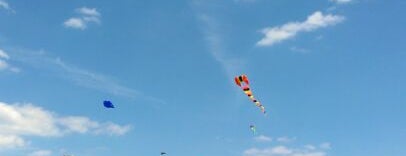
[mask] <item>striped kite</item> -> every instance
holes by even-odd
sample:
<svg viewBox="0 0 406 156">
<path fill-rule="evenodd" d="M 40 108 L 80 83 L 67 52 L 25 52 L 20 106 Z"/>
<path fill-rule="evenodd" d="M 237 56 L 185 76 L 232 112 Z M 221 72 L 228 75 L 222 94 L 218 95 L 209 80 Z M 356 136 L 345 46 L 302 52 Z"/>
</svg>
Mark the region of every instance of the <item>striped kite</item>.
<svg viewBox="0 0 406 156">
<path fill-rule="evenodd" d="M 256 106 L 260 108 L 261 111 L 265 114 L 266 114 L 265 108 L 259 101 L 255 99 L 251 90 L 250 89 L 248 77 L 245 75 L 235 76 L 235 82 L 244 92 L 250 99 L 251 101 L 255 103 Z"/>
</svg>

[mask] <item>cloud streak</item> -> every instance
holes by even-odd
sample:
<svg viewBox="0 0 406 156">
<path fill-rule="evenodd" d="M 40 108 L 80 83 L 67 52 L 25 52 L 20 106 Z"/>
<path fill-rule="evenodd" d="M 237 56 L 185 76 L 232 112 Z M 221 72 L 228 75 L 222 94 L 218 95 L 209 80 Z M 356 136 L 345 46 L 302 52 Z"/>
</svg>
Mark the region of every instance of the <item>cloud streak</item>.
<svg viewBox="0 0 406 156">
<path fill-rule="evenodd" d="M 71 17 L 73 18 L 70 18 L 64 22 L 64 26 L 69 28 L 82 29 L 82 30 L 86 29 L 87 25 L 86 25 L 85 21 L 80 18 L 75 17 Z"/>
<path fill-rule="evenodd" d="M 343 16 L 329 14 L 325 15 L 321 12 L 317 11 L 306 18 L 308 19 L 302 22 L 290 22 L 281 26 L 271 27 L 264 28 L 261 32 L 265 35 L 261 40 L 257 42 L 257 46 L 271 46 L 277 43 L 293 38 L 298 34 L 302 32 L 310 32 L 322 28 L 335 25 L 341 22 L 345 19 Z"/>
<path fill-rule="evenodd" d="M 252 3 L 257 1 L 259 0 L 234 0 L 234 2 L 241 3 Z"/>
<path fill-rule="evenodd" d="M 120 96 L 133 99 L 134 98 L 141 96 L 149 98 L 149 100 L 154 101 L 159 101 L 161 100 L 151 97 L 149 97 L 134 89 L 125 86 L 120 84 L 114 79 L 104 75 L 76 67 L 70 64 L 63 61 L 59 58 L 54 58 L 46 55 L 45 51 L 33 51 L 21 49 L 14 49 L 12 53 L 16 55 L 15 60 L 34 68 L 36 68 L 44 70 L 48 70 L 48 72 L 51 72 L 63 79 L 70 81 L 79 86 L 118 96 Z"/>
<path fill-rule="evenodd" d="M 327 155 L 327 151 L 331 149 L 331 147 L 330 143 L 326 142 L 323 143 L 318 145 L 307 144 L 303 146 L 299 147 L 291 147 L 284 145 L 280 145 L 283 144 L 288 143 L 293 141 L 297 139 L 294 138 L 284 137 L 278 137 L 276 140 L 278 144 L 269 147 L 263 148 L 259 148 L 255 147 L 244 150 L 243 153 L 244 156 L 325 156 Z M 268 137 L 262 137 L 260 136 L 256 138 L 265 138 L 270 140 L 270 138 Z"/>
<path fill-rule="evenodd" d="M 296 138 L 284 137 L 279 137 L 275 140 L 282 143 L 288 143 L 292 142 L 296 140 Z"/>
<path fill-rule="evenodd" d="M 100 18 L 101 14 L 98 12 L 96 8 L 91 8 L 83 7 L 75 10 L 76 13 L 80 15 L 77 17 L 72 17 L 66 20 L 63 24 L 65 27 L 70 28 L 83 30 L 87 28 L 90 23 L 95 23 L 99 24 L 101 23 Z"/>
<path fill-rule="evenodd" d="M 282 146 L 277 146 L 260 149 L 258 148 L 251 148 L 244 151 L 243 154 L 245 156 L 326 156 L 328 152 L 324 149 L 318 148 L 315 146 L 311 145 L 307 145 L 301 148 L 291 148 L 286 146 Z"/>
<path fill-rule="evenodd" d="M 120 125 L 109 122 L 100 123 L 83 116 L 60 116 L 55 113 L 29 103 L 21 104 L 11 104 L 0 102 L 0 126 L 0 148 L 5 148 L 24 147 L 27 143 L 23 138 L 26 136 L 49 137 L 59 137 L 70 134 L 93 134 L 97 135 L 101 134 L 114 135 L 125 135 L 132 127 L 128 125 Z"/>
<path fill-rule="evenodd" d="M 44 50 L 34 51 L 26 49 L 20 48 L 9 48 L 10 53 L 13 54 L 14 61 L 19 63 L 27 67 L 32 68 L 38 69 L 45 72 L 50 73 L 54 76 L 58 77 L 63 80 L 73 83 L 78 86 L 98 91 L 104 93 L 131 99 L 141 98 L 154 103 L 165 104 L 166 101 L 156 97 L 145 94 L 137 90 L 119 83 L 118 80 L 113 77 L 95 72 L 84 69 L 68 63 L 63 61 L 61 58 L 49 56 Z"/>
<path fill-rule="evenodd" d="M 4 71 L 6 70 L 17 73 L 20 72 L 20 69 L 9 64 L 8 61 L 10 58 L 10 57 L 4 50 L 0 49 L 0 71 Z"/>
<path fill-rule="evenodd" d="M 220 32 L 219 28 L 218 23 L 215 19 L 210 16 L 206 14 L 199 14 L 198 18 L 202 24 L 202 28 L 204 37 L 207 42 L 209 49 L 209 51 L 215 60 L 221 64 L 226 73 L 228 77 L 234 77 L 234 76 L 239 74 L 239 71 L 243 68 L 244 62 L 243 60 L 235 58 L 231 58 L 227 57 L 226 56 L 225 44 Z"/>
<path fill-rule="evenodd" d="M 76 9 L 76 12 L 84 16 L 91 16 L 96 17 L 100 16 L 100 14 L 97 10 L 96 8 L 91 8 L 84 7 Z"/>
<path fill-rule="evenodd" d="M 55 59 L 51 59 L 49 63 L 53 64 L 54 65 L 61 70 L 65 78 L 67 78 L 72 81 L 78 85 L 108 93 L 115 95 L 123 96 L 125 97 L 134 98 L 142 93 L 140 93 L 140 92 L 130 88 L 124 86 L 119 84 L 113 80 L 103 75 L 87 71 L 88 70 L 81 69 L 68 64 L 64 62 L 59 58 Z"/>
<path fill-rule="evenodd" d="M 9 4 L 5 1 L 4 0 L 0 0 L 0 8 L 7 9 L 5 10 L 10 10 Z"/>
<path fill-rule="evenodd" d="M 259 135 L 261 136 L 254 137 L 254 140 L 258 142 L 271 142 L 272 140 L 272 138 L 264 135 Z"/>
<path fill-rule="evenodd" d="M 13 148 L 22 147 L 26 145 L 27 144 L 21 137 L 14 135 L 0 135 L 0 149 L 3 148 Z"/>
<path fill-rule="evenodd" d="M 332 2 L 339 4 L 346 4 L 352 2 L 352 0 L 329 0 Z"/>
<path fill-rule="evenodd" d="M 309 53 L 310 51 L 304 48 L 299 48 L 301 47 L 292 46 L 294 47 L 290 47 L 290 50 L 294 52 L 305 54 L 305 53 Z"/>
<path fill-rule="evenodd" d="M 29 154 L 28 156 L 51 156 L 52 155 L 52 151 L 48 150 L 37 150 L 39 151 L 35 151 Z"/>
</svg>

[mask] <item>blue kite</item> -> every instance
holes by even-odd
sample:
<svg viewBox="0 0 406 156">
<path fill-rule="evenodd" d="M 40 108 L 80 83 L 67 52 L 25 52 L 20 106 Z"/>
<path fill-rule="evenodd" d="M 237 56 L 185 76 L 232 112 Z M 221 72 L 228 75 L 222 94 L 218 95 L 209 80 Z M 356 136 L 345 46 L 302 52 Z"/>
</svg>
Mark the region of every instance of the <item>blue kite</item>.
<svg viewBox="0 0 406 156">
<path fill-rule="evenodd" d="M 109 108 L 115 108 L 111 101 L 105 101 L 103 102 L 104 106 L 104 107 Z"/>
</svg>

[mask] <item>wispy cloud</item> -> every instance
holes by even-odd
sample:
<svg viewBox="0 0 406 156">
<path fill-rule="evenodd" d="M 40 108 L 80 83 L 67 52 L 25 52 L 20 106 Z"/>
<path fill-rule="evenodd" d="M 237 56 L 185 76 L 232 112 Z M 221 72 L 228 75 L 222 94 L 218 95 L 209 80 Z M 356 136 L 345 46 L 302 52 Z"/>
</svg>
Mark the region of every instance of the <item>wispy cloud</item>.
<svg viewBox="0 0 406 156">
<path fill-rule="evenodd" d="M 295 37 L 298 33 L 303 32 L 308 32 L 316 30 L 320 28 L 331 26 L 335 25 L 341 22 L 345 19 L 343 16 L 329 14 L 325 15 L 322 12 L 318 11 L 308 16 L 306 21 L 300 22 L 290 22 L 281 26 L 271 27 L 265 28 L 261 31 L 265 36 L 259 41 L 257 43 L 258 46 L 271 46 L 277 43 L 279 43 L 288 39 Z"/>
<path fill-rule="evenodd" d="M 216 20 L 216 19 L 208 15 L 203 13 L 199 13 L 198 18 L 202 24 L 201 28 L 202 28 L 204 36 L 207 42 L 209 49 L 209 51 L 216 61 L 218 61 L 223 67 L 227 75 L 227 76 L 232 77 L 236 75 L 240 74 L 240 71 L 243 67 L 245 62 L 242 59 L 234 58 L 227 57 L 226 54 L 225 41 L 224 41 L 222 36 L 221 35 L 222 33 L 219 27 L 219 23 Z"/>
<path fill-rule="evenodd" d="M 326 149 L 325 150 L 331 149 L 331 144 L 327 142 L 325 143 L 323 143 L 318 146 L 322 149 Z"/>
<path fill-rule="evenodd" d="M 59 118 L 57 122 L 62 126 L 65 128 L 64 133 L 82 133 L 80 134 L 89 133 L 98 134 L 119 135 L 123 135 L 128 132 L 131 128 L 129 125 L 123 126 L 118 125 L 110 122 L 104 123 L 99 123 L 95 121 L 93 121 L 86 117 L 78 116 L 69 116 L 67 117 Z"/>
<path fill-rule="evenodd" d="M 72 17 L 74 18 L 70 18 L 64 22 L 64 24 L 66 27 L 78 29 L 86 29 L 86 27 L 87 27 L 85 22 L 82 18 Z"/>
<path fill-rule="evenodd" d="M 48 56 L 45 51 L 34 51 L 23 49 L 14 49 L 10 51 L 12 51 L 15 56 L 16 54 L 15 60 L 30 67 L 36 68 L 50 72 L 57 76 L 61 78 L 72 82 L 79 86 L 80 86 L 106 93 L 118 96 L 129 98 L 135 98 L 141 96 L 149 98 L 152 101 L 159 102 L 159 99 L 149 97 L 134 89 L 125 86 L 120 84 L 113 78 L 94 72 L 89 71 L 75 66 L 65 62 L 60 58 L 56 58 Z"/>
<path fill-rule="evenodd" d="M 35 151 L 27 155 L 30 156 L 51 156 L 52 155 L 52 151 L 48 150 L 37 150 L 39 151 Z"/>
<path fill-rule="evenodd" d="M 288 143 L 292 142 L 296 140 L 296 138 L 292 137 L 294 138 L 286 137 L 278 137 L 276 140 L 279 142 L 284 143 Z"/>
<path fill-rule="evenodd" d="M 97 90 L 109 93 L 114 95 L 118 95 L 133 98 L 141 94 L 139 91 L 129 88 L 119 84 L 113 80 L 103 75 L 92 72 L 82 69 L 75 67 L 64 62 L 59 58 L 55 58 L 57 59 L 49 59 L 49 63 L 55 65 L 58 69 L 62 69 L 58 71 L 63 72 L 64 78 L 67 78 L 72 81 L 78 85 Z"/>
<path fill-rule="evenodd" d="M 261 148 L 263 149 L 257 148 L 251 148 L 244 151 L 243 154 L 245 156 L 326 156 L 327 154 L 327 150 L 329 149 L 323 148 L 322 148 L 312 145 L 309 144 L 302 147 L 295 148 L 281 145 L 278 145 L 266 148 Z"/>
<path fill-rule="evenodd" d="M 2 8 L 8 10 L 10 9 L 9 4 L 4 0 L 0 0 L 0 8 Z"/>
<path fill-rule="evenodd" d="M 58 57 L 51 57 L 43 50 L 34 51 L 32 50 L 21 48 L 9 48 L 10 53 L 14 56 L 14 61 L 29 68 L 33 68 L 49 73 L 54 76 L 58 77 L 63 80 L 71 82 L 78 86 L 117 96 L 133 99 L 137 98 L 141 98 L 148 101 L 159 104 L 165 104 L 166 102 L 159 98 L 145 94 L 137 90 L 119 83 L 117 79 L 113 77 L 84 69 L 68 63 L 64 61 Z"/>
<path fill-rule="evenodd" d="M 80 15 L 77 17 L 72 17 L 68 19 L 64 22 L 64 26 L 68 28 L 80 29 L 83 30 L 87 28 L 88 24 L 92 23 L 96 23 L 98 24 L 101 22 L 100 19 L 101 14 L 98 12 L 96 8 L 91 8 L 83 7 L 82 8 L 78 8 L 75 12 Z"/>
<path fill-rule="evenodd" d="M 329 1 L 339 4 L 347 4 L 353 1 L 354 0 L 329 0 Z"/>
<path fill-rule="evenodd" d="M 83 134 L 94 134 L 123 135 L 128 132 L 131 128 L 129 125 L 120 125 L 109 122 L 102 123 L 95 121 L 83 116 L 60 116 L 55 113 L 29 103 L 21 104 L 11 104 L 0 102 L 0 124 L 0 148 L 5 148 L 22 147 L 28 142 L 23 139 L 26 136 L 49 137 L 56 137 L 74 133 Z"/>
<path fill-rule="evenodd" d="M 0 49 L 0 71 L 4 71 L 6 70 L 17 73 L 20 72 L 20 69 L 9 64 L 8 61 L 10 58 L 10 57 L 4 50 Z"/>
<path fill-rule="evenodd" d="M 16 13 L 15 10 L 10 7 L 9 3 L 5 0 L 0 0 L 0 10 L 3 9 L 7 11 L 12 13 Z"/>
<path fill-rule="evenodd" d="M 258 142 L 271 142 L 272 140 L 272 138 L 264 135 L 259 135 L 261 136 L 254 137 L 254 140 Z"/>
<path fill-rule="evenodd" d="M 3 59 L 10 59 L 9 55 L 4 51 L 0 49 L 0 58 Z"/>
<path fill-rule="evenodd" d="M 291 51 L 304 54 L 307 53 L 311 52 L 307 49 L 294 46 L 290 48 Z"/>
<path fill-rule="evenodd" d="M 26 145 L 27 144 L 25 140 L 18 136 L 14 135 L 1 135 L 0 133 L 0 149 L 3 148 L 13 148 L 22 147 Z"/>
<path fill-rule="evenodd" d="M 310 150 L 306 148 L 303 149 L 291 148 L 284 146 L 277 146 L 275 147 L 271 147 L 263 149 L 253 148 L 244 151 L 244 156 L 324 156 L 327 154 L 326 151 L 322 150 Z"/>
<path fill-rule="evenodd" d="M 304 147 L 309 150 L 315 150 L 317 148 L 313 145 L 309 144 L 307 145 L 304 146 Z"/>
<path fill-rule="evenodd" d="M 234 2 L 248 3 L 250 3 L 258 1 L 259 0 L 234 0 Z"/>
<path fill-rule="evenodd" d="M 100 16 L 100 14 L 97 10 L 96 8 L 91 8 L 84 7 L 76 9 L 76 12 L 85 16 L 96 17 Z"/>
</svg>

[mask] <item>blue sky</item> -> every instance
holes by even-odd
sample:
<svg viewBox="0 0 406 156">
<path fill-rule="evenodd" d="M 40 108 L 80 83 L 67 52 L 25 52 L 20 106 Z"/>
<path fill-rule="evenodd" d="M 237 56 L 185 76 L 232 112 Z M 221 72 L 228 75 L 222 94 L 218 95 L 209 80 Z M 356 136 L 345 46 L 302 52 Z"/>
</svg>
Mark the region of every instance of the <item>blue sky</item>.
<svg viewBox="0 0 406 156">
<path fill-rule="evenodd" d="M 387 1 L 377 0 L 316 0 L 312 1 L 270 0 L 191 0 L 187 1 L 129 0 L 109 1 L 105 0 L 61 2 L 46 0 L 35 2 L 12 0 L 0 0 L 0 155 L 11 156 L 55 156 L 65 154 L 78 156 L 139 155 L 157 155 L 164 150 L 168 155 L 233 156 L 402 156 L 406 155 L 406 105 L 406 61 L 406 45 L 404 41 L 406 22 L 404 17 L 406 2 L 398 0 Z M 241 74 L 248 74 L 253 92 L 269 112 L 266 117 L 257 109 L 234 83 L 233 77 Z M 103 100 L 110 100 L 116 105 L 116 109 L 105 109 L 102 104 Z M 256 124 L 258 135 L 253 135 L 249 128 L 250 124 Z"/>
</svg>

